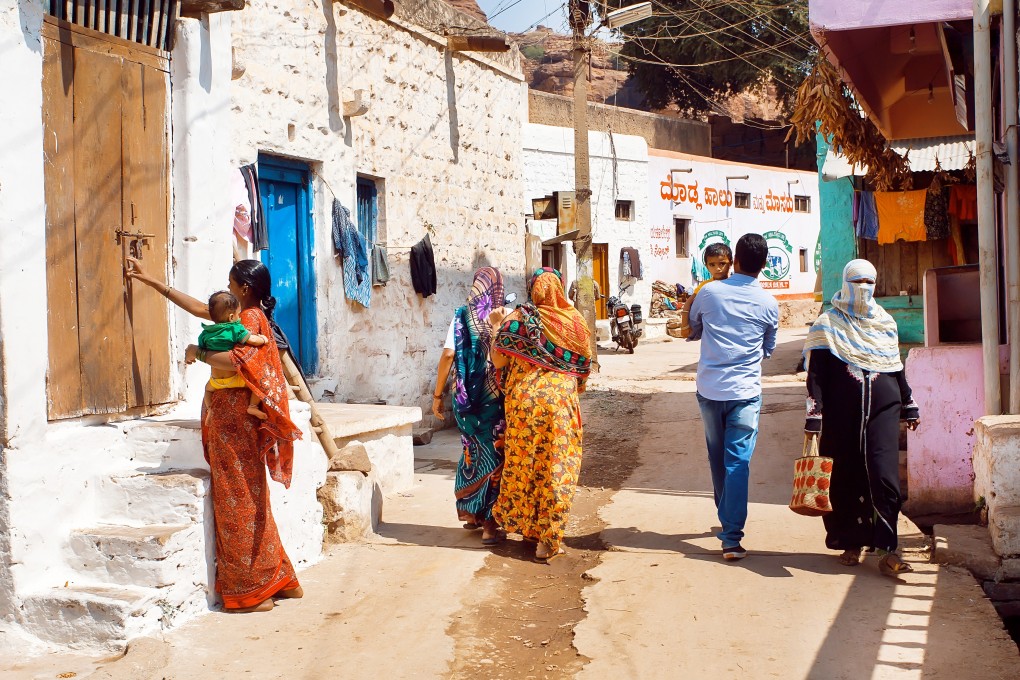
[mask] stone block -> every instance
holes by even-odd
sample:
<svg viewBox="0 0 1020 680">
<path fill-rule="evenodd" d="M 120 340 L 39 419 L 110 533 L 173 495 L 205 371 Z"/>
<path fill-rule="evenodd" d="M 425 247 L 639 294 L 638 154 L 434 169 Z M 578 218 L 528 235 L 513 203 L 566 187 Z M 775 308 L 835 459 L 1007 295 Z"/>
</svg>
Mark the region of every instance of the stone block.
<svg viewBox="0 0 1020 680">
<path fill-rule="evenodd" d="M 935 525 L 934 530 L 935 545 L 932 554 L 932 562 L 962 567 L 969 570 L 978 578 L 984 580 L 993 580 L 999 577 L 1000 559 L 993 549 L 991 539 L 986 528 L 974 525 Z"/>
<path fill-rule="evenodd" d="M 1001 567 L 999 572 L 998 579 L 1002 581 L 1020 581 L 1020 558 L 1002 558 Z"/>
<path fill-rule="evenodd" d="M 83 572 L 97 574 L 103 579 L 123 585 L 154 588 L 170 586 L 180 582 L 202 583 L 206 568 L 203 529 L 200 525 L 162 525 L 138 527 L 108 525 L 74 532 L 69 539 L 76 558 L 75 566 Z"/>
<path fill-rule="evenodd" d="M 379 487 L 384 495 L 388 495 L 408 490 L 414 485 L 414 450 L 410 427 L 405 433 L 389 434 L 365 443 L 372 466 L 370 477 Z"/>
<path fill-rule="evenodd" d="M 1020 506 L 1020 416 L 986 416 L 978 420 L 975 426 L 976 439 L 973 456 L 975 498 L 983 498 L 991 511 L 1000 506 Z"/>
<path fill-rule="evenodd" d="M 1020 617 L 1020 602 L 1005 602 L 1003 603 L 995 603 L 995 609 L 999 616 L 1004 619 Z"/>
<path fill-rule="evenodd" d="M 431 442 L 433 432 L 432 428 L 413 428 L 412 431 L 413 445 L 417 446 L 426 445 Z"/>
<path fill-rule="evenodd" d="M 162 611 L 156 592 L 148 589 L 100 586 L 73 586 L 56 588 L 25 597 L 23 601 L 23 613 L 26 627 L 41 639 L 73 649 L 100 649 L 123 650 L 128 640 L 160 630 Z"/>
<path fill-rule="evenodd" d="M 355 442 L 347 445 L 340 449 L 331 459 L 329 463 L 329 471 L 334 472 L 351 471 L 360 472 L 368 476 L 372 469 L 372 464 L 369 458 L 367 450 L 364 444 Z"/>
<path fill-rule="evenodd" d="M 989 599 L 997 602 L 1014 601 L 1020 601 L 1020 583 L 999 583 L 992 581 L 984 581 L 983 586 L 984 590 Z"/>
<path fill-rule="evenodd" d="M 154 474 L 141 474 L 130 477 L 116 477 L 103 481 L 99 494 L 99 503 L 101 515 L 112 523 L 184 525 L 202 521 L 205 513 L 205 497 L 209 489 L 209 472 L 202 470 Z"/>
<path fill-rule="evenodd" d="M 1005 507 L 1000 505 L 996 507 L 989 507 L 988 518 L 989 523 L 988 530 L 990 534 L 993 546 L 997 554 L 1001 556 L 1013 556 L 1020 555 L 1020 506 Z"/>
<path fill-rule="evenodd" d="M 381 495 L 374 483 L 359 472 L 329 472 L 326 477 L 326 483 L 316 492 L 323 509 L 323 523 L 325 527 L 324 546 L 357 540 L 375 531 L 381 516 Z"/>
</svg>

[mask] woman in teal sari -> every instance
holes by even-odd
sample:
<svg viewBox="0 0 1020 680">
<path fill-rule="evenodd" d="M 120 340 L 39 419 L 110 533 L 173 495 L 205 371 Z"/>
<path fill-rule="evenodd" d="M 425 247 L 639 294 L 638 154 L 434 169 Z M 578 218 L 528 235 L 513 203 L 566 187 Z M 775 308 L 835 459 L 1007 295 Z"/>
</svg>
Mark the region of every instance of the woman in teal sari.
<svg viewBox="0 0 1020 680">
<path fill-rule="evenodd" d="M 503 437 L 506 428 L 502 393 L 499 388 L 497 374 L 488 357 L 493 335 L 488 318 L 493 311 L 502 309 L 504 298 L 504 287 L 501 274 L 497 269 L 488 267 L 477 270 L 466 305 L 459 308 L 455 313 L 439 365 L 437 384 L 433 396 L 433 414 L 443 421 L 442 400 L 451 368 L 455 371 L 452 406 L 462 441 L 463 453 L 459 462 L 455 482 L 456 506 L 459 518 L 467 529 L 482 528 L 482 545 L 495 545 L 506 537 L 492 517 L 492 508 L 498 496 L 503 466 Z"/>
</svg>

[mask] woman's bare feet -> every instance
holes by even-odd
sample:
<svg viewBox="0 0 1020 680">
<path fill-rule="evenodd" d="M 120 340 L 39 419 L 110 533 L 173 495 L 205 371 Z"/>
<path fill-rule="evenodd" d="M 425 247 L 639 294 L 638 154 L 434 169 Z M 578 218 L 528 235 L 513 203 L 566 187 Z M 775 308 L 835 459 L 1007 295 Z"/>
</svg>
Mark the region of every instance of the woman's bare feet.
<svg viewBox="0 0 1020 680">
<path fill-rule="evenodd" d="M 272 599 L 267 599 L 255 606 L 243 608 L 234 608 L 224 609 L 225 612 L 230 613 L 243 613 L 266 612 L 271 611 L 275 605 Z"/>
<path fill-rule="evenodd" d="M 296 587 L 291 589 L 283 590 L 279 591 L 276 596 L 283 598 L 287 598 L 298 599 L 303 597 L 303 589 L 300 585 Z"/>
<path fill-rule="evenodd" d="M 269 417 L 266 413 L 256 406 L 250 406 L 247 410 L 248 414 L 252 415 L 256 417 L 261 420 L 265 420 Z"/>
</svg>

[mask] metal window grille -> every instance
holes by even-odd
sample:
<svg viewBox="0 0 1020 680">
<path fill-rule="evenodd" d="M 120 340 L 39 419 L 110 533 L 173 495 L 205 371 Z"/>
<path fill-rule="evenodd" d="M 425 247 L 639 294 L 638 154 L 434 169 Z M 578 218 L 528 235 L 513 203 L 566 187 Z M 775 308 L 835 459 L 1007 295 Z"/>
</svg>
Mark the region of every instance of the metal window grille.
<svg viewBox="0 0 1020 680">
<path fill-rule="evenodd" d="M 794 196 L 794 208 L 795 212 L 809 213 L 811 211 L 810 202 L 810 196 Z"/>
<path fill-rule="evenodd" d="M 615 206 L 615 219 L 623 221 L 631 221 L 634 219 L 633 214 L 633 201 L 617 200 Z"/>
<path fill-rule="evenodd" d="M 174 23 L 179 14 L 181 0 L 49 0 L 48 14 L 58 19 L 89 29 L 168 52 L 171 48 Z"/>
<path fill-rule="evenodd" d="M 750 194 L 743 192 L 734 192 L 734 207 L 739 208 L 746 209 L 750 209 Z"/>
</svg>

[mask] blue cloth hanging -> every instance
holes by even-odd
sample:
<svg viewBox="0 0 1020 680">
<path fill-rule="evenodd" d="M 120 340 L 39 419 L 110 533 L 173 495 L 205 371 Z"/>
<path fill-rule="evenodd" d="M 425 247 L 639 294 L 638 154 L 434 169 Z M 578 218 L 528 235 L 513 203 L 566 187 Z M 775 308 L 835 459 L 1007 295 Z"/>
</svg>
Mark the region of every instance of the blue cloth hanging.
<svg viewBox="0 0 1020 680">
<path fill-rule="evenodd" d="M 343 264 L 343 274 L 345 295 L 350 299 L 366 307 L 370 306 L 372 281 L 369 272 L 368 259 L 364 243 L 360 234 L 351 219 L 349 210 L 334 198 L 332 215 L 333 219 L 332 230 L 334 244 Z"/>
</svg>

